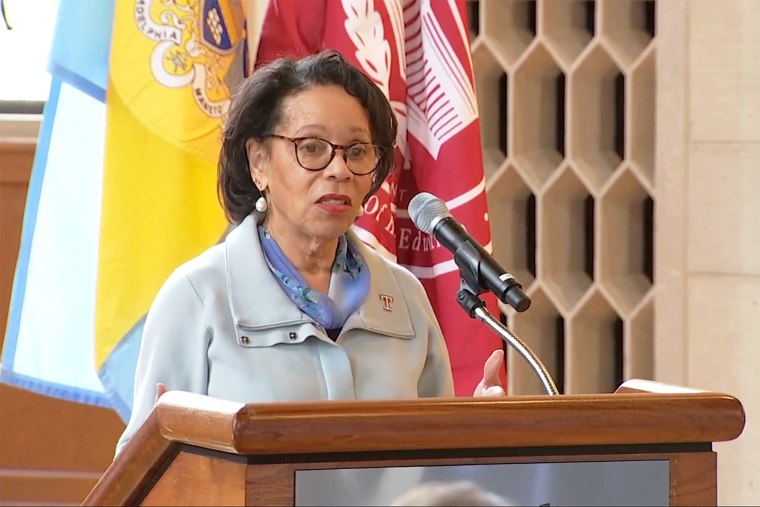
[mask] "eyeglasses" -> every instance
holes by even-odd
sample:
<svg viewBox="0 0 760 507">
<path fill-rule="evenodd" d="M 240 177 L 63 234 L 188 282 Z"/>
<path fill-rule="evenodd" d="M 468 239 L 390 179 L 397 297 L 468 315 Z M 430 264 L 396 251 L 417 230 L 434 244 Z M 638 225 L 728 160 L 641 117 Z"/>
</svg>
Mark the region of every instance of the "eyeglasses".
<svg viewBox="0 0 760 507">
<path fill-rule="evenodd" d="M 334 157 L 337 149 L 343 150 L 343 159 L 349 171 L 356 175 L 366 175 L 375 171 L 384 149 L 380 146 L 368 143 L 354 143 L 350 145 L 338 145 L 320 138 L 312 137 L 292 138 L 275 134 L 271 134 L 265 137 L 272 137 L 292 142 L 297 160 L 300 166 L 309 171 L 319 171 L 324 169 L 330 164 Z"/>
</svg>

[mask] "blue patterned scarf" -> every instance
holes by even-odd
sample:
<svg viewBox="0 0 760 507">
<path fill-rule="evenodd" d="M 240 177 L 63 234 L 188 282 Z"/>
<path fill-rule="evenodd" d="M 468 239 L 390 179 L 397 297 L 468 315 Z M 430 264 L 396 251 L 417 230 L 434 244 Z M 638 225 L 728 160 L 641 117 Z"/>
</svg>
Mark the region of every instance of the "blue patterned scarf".
<svg viewBox="0 0 760 507">
<path fill-rule="evenodd" d="M 331 276 L 329 296 L 310 288 L 298 271 L 287 258 L 266 228 L 259 226 L 258 232 L 263 251 L 270 269 L 289 298 L 305 313 L 310 316 L 327 330 L 341 329 L 349 315 L 360 307 L 369 293 L 370 274 L 357 248 L 346 239 L 345 235 L 340 237 Z"/>
</svg>

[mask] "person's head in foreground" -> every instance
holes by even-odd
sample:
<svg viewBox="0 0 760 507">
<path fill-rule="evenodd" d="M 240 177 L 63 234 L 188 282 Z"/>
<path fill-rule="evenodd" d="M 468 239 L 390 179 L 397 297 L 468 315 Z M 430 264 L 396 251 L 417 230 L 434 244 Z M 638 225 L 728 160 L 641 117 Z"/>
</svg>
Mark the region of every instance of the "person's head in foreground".
<svg viewBox="0 0 760 507">
<path fill-rule="evenodd" d="M 394 500 L 391 505 L 396 507 L 405 506 L 438 506 L 443 507 L 466 506 L 508 506 L 512 505 L 509 501 L 491 492 L 487 491 L 470 481 L 457 481 L 455 482 L 431 482 L 423 483 L 412 488 Z"/>
</svg>

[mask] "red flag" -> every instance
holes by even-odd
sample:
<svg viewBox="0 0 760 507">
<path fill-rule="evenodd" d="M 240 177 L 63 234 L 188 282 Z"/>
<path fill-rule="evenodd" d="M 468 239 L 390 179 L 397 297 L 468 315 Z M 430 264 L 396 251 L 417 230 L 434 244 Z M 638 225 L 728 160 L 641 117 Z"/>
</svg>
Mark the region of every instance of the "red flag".
<svg viewBox="0 0 760 507">
<path fill-rule="evenodd" d="M 492 350 L 502 347 L 501 339 L 483 325 L 467 316 L 455 299 L 459 286 L 459 272 L 450 253 L 413 225 L 406 210 L 409 199 L 419 192 L 429 192 L 445 200 L 451 212 L 486 249 L 491 250 L 476 98 L 463 1 L 397 0 L 270 0 L 262 27 L 256 66 L 280 56 L 302 57 L 326 49 L 337 50 L 366 74 L 386 93 L 399 122 L 395 169 L 377 194 L 366 203 L 364 216 L 354 226 L 360 237 L 383 254 L 410 269 L 423 283 L 431 300 L 449 349 L 457 395 L 471 395 L 482 376 L 484 362 Z M 498 310 L 495 298 L 489 294 L 483 294 L 491 314 Z"/>
</svg>

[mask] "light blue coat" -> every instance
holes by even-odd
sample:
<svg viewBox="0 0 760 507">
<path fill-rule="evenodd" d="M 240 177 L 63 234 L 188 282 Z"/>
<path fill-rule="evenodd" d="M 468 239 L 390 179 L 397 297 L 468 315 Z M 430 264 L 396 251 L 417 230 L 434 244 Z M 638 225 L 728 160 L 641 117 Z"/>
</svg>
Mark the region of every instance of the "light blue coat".
<svg viewBox="0 0 760 507">
<path fill-rule="evenodd" d="M 225 240 L 177 269 L 167 280 L 157 295 L 147 317 L 135 376 L 134 405 L 130 420 L 117 446 L 117 454 L 147 417 L 155 402 L 156 383 L 164 383 L 169 390 L 182 390 L 245 403 L 259 402 L 364 399 L 401 399 L 454 396 L 449 358 L 439 325 L 422 285 L 408 270 L 385 259 L 349 232 L 350 239 L 359 249 L 371 274 L 369 295 L 360 308 L 349 316 L 336 341 L 330 339 L 323 328 L 291 302 L 267 267 L 259 241 L 254 215 L 245 219 Z"/>
</svg>

